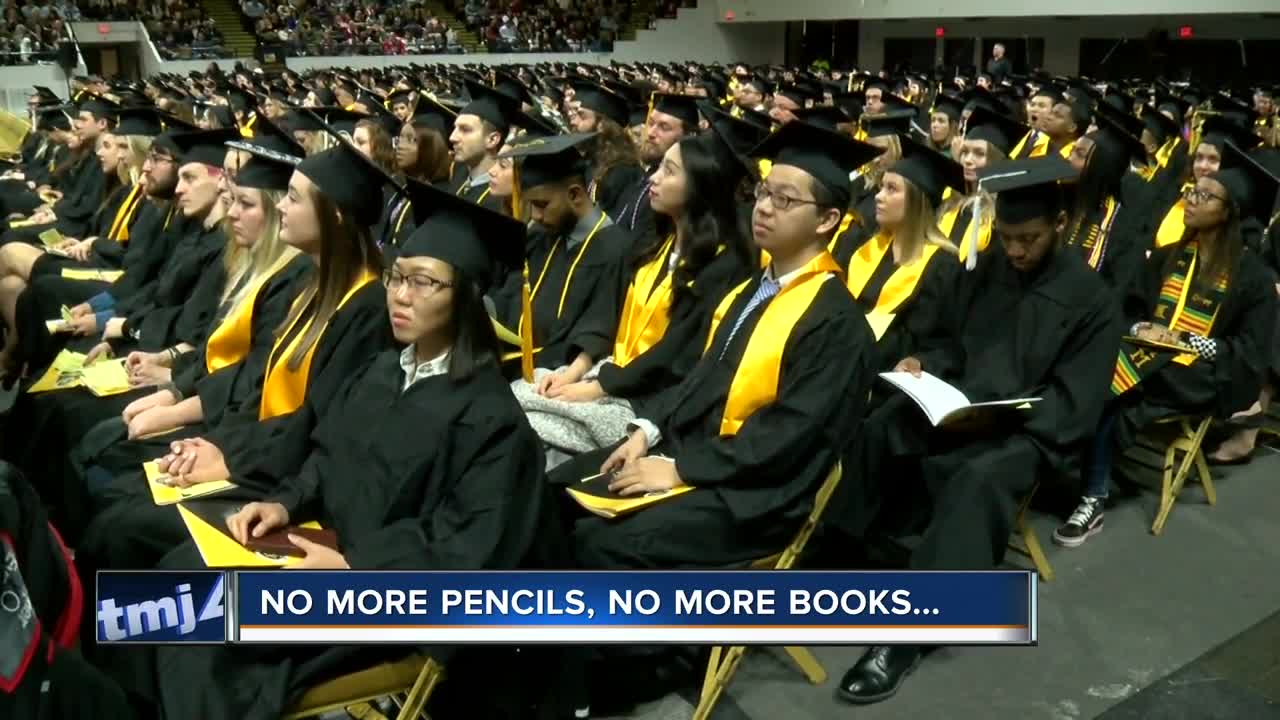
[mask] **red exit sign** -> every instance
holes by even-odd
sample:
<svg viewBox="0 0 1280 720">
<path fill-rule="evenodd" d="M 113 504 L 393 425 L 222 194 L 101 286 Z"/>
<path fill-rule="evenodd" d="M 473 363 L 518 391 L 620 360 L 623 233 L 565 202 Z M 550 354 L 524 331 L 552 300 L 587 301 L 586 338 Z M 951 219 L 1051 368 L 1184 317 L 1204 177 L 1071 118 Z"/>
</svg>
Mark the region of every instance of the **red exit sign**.
<svg viewBox="0 0 1280 720">
<path fill-rule="evenodd" d="M 944 27 L 939 26 L 935 28 L 935 38 L 941 38 L 945 37 L 946 32 Z"/>
<path fill-rule="evenodd" d="M 1189 25 L 1179 27 L 1177 36 L 1181 39 L 1188 39 L 1192 38 L 1194 34 L 1193 27 Z"/>
</svg>

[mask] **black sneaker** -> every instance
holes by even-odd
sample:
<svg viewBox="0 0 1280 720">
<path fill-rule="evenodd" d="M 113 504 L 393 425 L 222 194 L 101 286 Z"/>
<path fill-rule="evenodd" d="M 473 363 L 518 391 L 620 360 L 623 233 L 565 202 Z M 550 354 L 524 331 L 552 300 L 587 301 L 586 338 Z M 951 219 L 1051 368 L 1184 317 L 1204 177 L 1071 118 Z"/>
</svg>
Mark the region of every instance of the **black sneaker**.
<svg viewBox="0 0 1280 720">
<path fill-rule="evenodd" d="M 1085 497 L 1070 516 L 1067 521 L 1054 532 L 1053 539 L 1056 544 L 1065 547 L 1077 547 L 1083 544 L 1088 538 L 1102 530 L 1104 517 L 1103 508 L 1104 498 Z"/>
</svg>

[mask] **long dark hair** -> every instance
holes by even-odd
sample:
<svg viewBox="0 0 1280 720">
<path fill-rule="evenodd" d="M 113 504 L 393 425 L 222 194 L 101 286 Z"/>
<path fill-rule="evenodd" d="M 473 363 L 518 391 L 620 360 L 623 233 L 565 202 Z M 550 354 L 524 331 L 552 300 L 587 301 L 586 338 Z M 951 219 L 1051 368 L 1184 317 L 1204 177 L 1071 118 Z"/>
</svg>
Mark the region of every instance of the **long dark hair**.
<svg viewBox="0 0 1280 720">
<path fill-rule="evenodd" d="M 681 260 L 673 274 L 673 304 L 689 293 L 697 293 L 688 286 L 705 267 L 715 259 L 721 245 L 746 268 L 757 267 L 754 250 L 741 226 L 735 194 L 724 189 L 736 187 L 745 171 L 723 145 L 708 132 L 678 140 L 686 181 L 685 185 L 687 196 L 684 213 L 678 221 L 662 214 L 655 214 L 658 232 L 651 245 L 639 253 L 636 264 L 637 269 L 653 260 L 658 254 L 667 237 L 676 231 L 678 222 L 684 238 Z"/>
<path fill-rule="evenodd" d="M 1245 245 L 1241 214 L 1238 202 L 1234 199 L 1226 200 L 1227 215 L 1221 227 L 1221 231 L 1208 262 L 1201 267 L 1192 278 L 1192 290 L 1204 293 L 1214 290 L 1219 281 L 1229 288 L 1243 255 Z M 1162 268 L 1163 276 L 1167 277 L 1173 270 L 1180 253 L 1169 253 Z M 1190 228 L 1185 228 L 1179 245 L 1194 239 L 1200 231 Z"/>
<path fill-rule="evenodd" d="M 1094 133 L 1087 136 L 1095 143 L 1075 188 L 1074 199 L 1068 223 L 1068 231 L 1073 237 L 1090 226 L 1106 198 L 1111 197 L 1120 199 L 1121 182 L 1129 168 L 1129 156 L 1125 148 L 1102 133 Z"/>
<path fill-rule="evenodd" d="M 287 362 L 290 371 L 296 371 L 309 350 L 318 342 L 328 323 L 338 310 L 343 298 L 364 270 L 376 276 L 382 269 L 382 256 L 368 228 L 355 222 L 350 213 L 339 212 L 338 205 L 317 187 L 313 186 L 310 191 L 319 221 L 320 233 L 319 266 L 278 332 L 277 337 L 281 336 L 308 314 L 312 317 L 312 322 Z"/>
<path fill-rule="evenodd" d="M 411 122 L 410 126 L 416 137 L 418 150 L 414 165 L 405 171 L 409 176 L 427 183 L 437 183 L 448 179 L 451 165 L 451 158 L 448 143 L 440 131 L 423 122 Z"/>
<path fill-rule="evenodd" d="M 500 351 L 499 342 L 491 320 L 483 300 L 483 292 L 477 283 L 464 271 L 454 267 L 452 322 L 453 343 L 449 358 L 448 374 L 452 380 L 461 380 L 470 377 L 480 366 L 497 364 Z"/>
</svg>

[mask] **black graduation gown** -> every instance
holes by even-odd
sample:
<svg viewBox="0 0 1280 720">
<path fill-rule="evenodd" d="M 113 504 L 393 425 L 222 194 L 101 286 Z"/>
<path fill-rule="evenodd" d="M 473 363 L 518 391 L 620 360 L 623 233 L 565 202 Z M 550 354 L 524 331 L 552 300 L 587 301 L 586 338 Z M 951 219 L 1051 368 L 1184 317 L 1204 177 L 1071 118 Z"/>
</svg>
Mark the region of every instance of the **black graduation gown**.
<svg viewBox="0 0 1280 720">
<path fill-rule="evenodd" d="M 1144 218 L 1150 213 L 1148 196 L 1139 190 L 1131 194 L 1141 194 L 1142 202 L 1131 203 L 1121 198 L 1121 206 L 1116 212 L 1098 271 L 1117 298 L 1123 297 L 1139 276 L 1147 251 L 1150 247 L 1153 232 Z M 1087 255 L 1082 245 L 1076 244 L 1070 247 L 1083 258 Z M 1128 173 L 1126 177 L 1141 183 L 1142 179 L 1134 173 Z M 1083 227 L 1080 231 L 1081 239 L 1086 236 L 1087 230 Z M 1102 214 L 1099 210 L 1094 219 L 1099 220 Z"/>
<path fill-rule="evenodd" d="M 649 202 L 650 176 L 657 170 L 656 166 L 643 169 L 640 177 L 622 191 L 617 207 L 616 214 L 610 213 L 610 217 L 614 220 L 616 225 L 627 231 L 636 242 L 656 235 L 656 217 Z"/>
<path fill-rule="evenodd" d="M 1143 380 L 1117 399 L 1121 411 L 1116 427 L 1116 442 L 1119 448 L 1129 447 L 1142 428 L 1160 418 L 1180 414 L 1209 414 L 1223 420 L 1257 401 L 1267 371 L 1273 363 L 1274 329 L 1277 312 L 1277 297 L 1272 277 L 1253 253 L 1246 251 L 1240 261 L 1210 331 L 1210 336 L 1218 342 L 1215 359 L 1200 358 L 1189 366 L 1169 363 Z M 1182 244 L 1176 244 L 1154 251 L 1144 267 L 1141 280 L 1128 295 L 1124 304 L 1125 332 L 1136 322 L 1151 321 L 1165 277 L 1164 266 L 1171 254 L 1182 252 Z"/>
<path fill-rule="evenodd" d="M 955 302 L 952 341 L 918 354 L 924 369 L 952 383 L 974 402 L 1021 397 L 1042 397 L 1029 411 L 994 416 L 992 425 L 974 432 L 934 429 L 910 399 L 901 394 L 869 416 L 851 462 L 869 478 L 892 478 L 891 482 L 863 486 L 870 494 L 860 497 L 842 494 L 829 517 L 854 535 L 866 528 L 885 499 L 891 512 L 895 502 L 907 504 L 910 513 L 924 510 L 931 516 L 910 564 L 917 569 L 986 569 L 996 566 L 1003 558 L 1019 502 L 1045 468 L 1061 473 L 1076 472 L 1081 448 L 1091 438 L 1103 408 L 1121 333 L 1118 307 L 1101 280 L 1074 252 L 1058 251 L 1033 273 L 1021 273 L 1010 266 L 1003 252 L 982 254 L 974 271 L 964 276 Z M 921 492 L 929 498 L 928 511 L 921 501 Z"/>
<path fill-rule="evenodd" d="M 615 165 L 606 172 L 599 180 L 592 183 L 592 193 L 593 202 L 609 216 L 617 221 L 617 215 L 623 210 L 623 206 L 630 200 L 627 190 L 636 186 L 646 179 L 642 174 L 643 170 L 638 166 Z"/>
<path fill-rule="evenodd" d="M 854 253 L 861 245 L 877 233 L 879 228 L 875 215 L 875 199 L 879 187 L 867 187 L 865 177 L 857 181 L 850 207 L 855 214 L 856 221 L 837 238 L 832 255 L 842 268 L 847 268 Z"/>
<path fill-rule="evenodd" d="M 91 248 L 91 253 L 88 262 L 83 263 L 60 255 L 46 254 L 36 259 L 31 270 L 31 275 L 48 274 L 60 274 L 62 268 L 90 267 L 113 270 L 119 268 L 123 258 L 126 246 L 107 237 L 118 213 L 132 190 L 132 186 L 122 185 L 111 191 L 104 203 L 92 216 L 85 237 L 97 237 Z M 131 229 L 138 219 L 140 209 L 131 214 L 128 225 Z"/>
<path fill-rule="evenodd" d="M 91 154 L 82 159 L 71 186 L 65 189 L 63 197 L 54 204 L 52 208 L 57 219 L 56 228 L 65 236 L 83 238 L 90 225 L 91 218 L 102 203 L 108 184 L 107 178 L 97 158 Z"/>
<path fill-rule="evenodd" d="M 731 251 L 721 253 L 703 268 L 694 279 L 692 292 L 679 297 L 670 309 L 668 326 L 661 339 L 644 352 L 633 359 L 624 367 L 609 362 L 601 366 L 598 379 L 603 390 L 610 396 L 631 400 L 634 407 L 640 408 L 645 399 L 676 385 L 686 377 L 702 355 L 714 311 L 723 297 L 757 269 L 744 265 Z M 667 275 L 665 264 L 654 282 L 655 286 Z"/>
<path fill-rule="evenodd" d="M 398 255 L 400 248 L 416 228 L 411 205 L 406 197 L 398 191 L 388 190 L 383 219 L 371 230 L 382 251 L 385 266 L 390 267 Z"/>
<path fill-rule="evenodd" d="M 890 371 L 901 360 L 912 355 L 920 348 L 937 342 L 947 331 L 945 320 L 950 311 L 959 277 L 963 271 L 955 256 L 944 249 L 938 249 L 927 264 L 918 281 L 913 295 L 898 307 L 892 324 L 876 344 L 877 359 L 873 366 L 877 372 Z M 866 314 L 873 310 L 886 283 L 898 267 L 890 251 L 886 252 L 857 299 L 859 305 Z"/>
<path fill-rule="evenodd" d="M 227 467 L 240 489 L 222 497 L 258 497 L 273 490 L 280 481 L 297 473 L 310 451 L 311 434 L 320 418 L 325 416 L 356 368 L 393 344 L 385 304 L 385 290 L 376 281 L 359 290 L 334 316 L 318 343 L 310 366 L 305 404 L 294 412 L 259 422 L 259 404 L 241 404 L 237 409 L 225 411 L 221 424 L 208 428 L 202 436 L 221 450 Z M 151 567 L 168 551 L 187 537 L 185 526 L 174 508 L 153 505 L 141 469 L 135 465 L 112 479 L 93 499 L 98 512 L 77 551 L 77 563 L 85 573 L 102 568 Z M 106 450 L 92 462 L 113 467 L 138 460 L 136 447 L 115 456 Z M 153 457 L 161 456 L 168 438 L 160 437 L 158 451 Z M 103 473 L 91 467 L 86 473 L 100 478 Z"/>
<path fill-rule="evenodd" d="M 567 247 L 567 236 L 558 240 L 539 229 L 530 243 L 531 253 L 528 258 L 530 288 L 538 291 L 532 295 L 533 333 L 535 366 L 552 369 L 571 363 L 581 351 L 598 360 L 608 355 L 615 337 L 621 302 L 618 290 L 630 239 L 622 229 L 605 221 L 577 262 L 566 294 L 564 289 L 585 237 L 571 247 Z M 505 291 L 495 296 L 495 303 L 502 297 L 502 305 L 498 307 L 498 320 L 514 332 L 521 316 L 520 274 L 512 274 Z M 590 220 L 584 232 L 594 227 L 598 214 L 578 223 L 580 227 Z"/>
<path fill-rule="evenodd" d="M 443 375 L 424 379 L 402 392 L 404 376 L 397 352 L 383 352 L 329 405 L 313 433 L 306 463 L 268 499 L 283 501 L 295 522 L 315 519 L 337 531 L 342 551 L 352 568 L 386 570 L 512 569 L 526 564 L 543 514 L 540 443 L 496 367 L 481 368 L 468 380 L 454 381 Z M 338 673 L 405 654 L 407 648 L 315 647 L 225 647 L 158 650 L 159 695 L 164 716 L 261 720 L 278 717 L 308 687 Z M 165 559 L 164 566 L 178 566 L 196 560 L 189 543 Z M 426 648 L 433 657 L 448 663 L 450 648 Z M 195 676 L 223 678 L 194 688 L 186 678 Z"/>
<path fill-rule="evenodd" d="M 674 458 L 682 480 L 697 489 L 614 521 L 592 516 L 577 521 L 573 541 L 578 564 L 585 568 L 660 568 L 729 565 L 778 551 L 788 541 L 811 506 L 811 499 L 860 423 L 873 374 L 874 338 L 862 312 L 838 277 L 829 277 L 790 334 L 783 353 L 776 400 L 753 413 L 734 436 L 721 436 L 720 426 L 730 386 L 751 334 L 763 313 L 758 310 L 748 316 L 725 350 L 731 330 L 760 283 L 758 276 L 738 295 L 720 323 L 711 346 L 683 382 L 650 401 L 645 417 L 661 429 L 662 439 L 649 453 Z M 550 477 L 553 484 L 567 484 L 597 472 L 599 465 L 612 448 L 579 456 L 555 469 Z M 845 473 L 845 482 L 859 482 L 855 474 Z"/>
</svg>

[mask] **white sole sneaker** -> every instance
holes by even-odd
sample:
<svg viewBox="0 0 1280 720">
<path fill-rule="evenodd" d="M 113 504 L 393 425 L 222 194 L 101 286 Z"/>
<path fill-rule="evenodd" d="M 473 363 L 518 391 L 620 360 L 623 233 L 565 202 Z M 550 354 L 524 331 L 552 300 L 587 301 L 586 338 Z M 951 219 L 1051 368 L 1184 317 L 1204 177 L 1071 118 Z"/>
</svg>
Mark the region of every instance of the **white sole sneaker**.
<svg viewBox="0 0 1280 720">
<path fill-rule="evenodd" d="M 1055 544 L 1063 547 L 1072 548 L 1077 547 L 1085 543 L 1089 538 L 1098 533 L 1103 529 L 1103 522 L 1098 522 L 1095 526 L 1089 529 L 1081 535 L 1070 537 L 1061 535 L 1057 529 L 1052 536 Z"/>
</svg>

